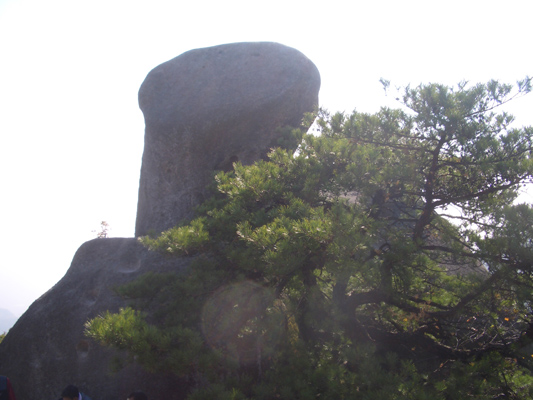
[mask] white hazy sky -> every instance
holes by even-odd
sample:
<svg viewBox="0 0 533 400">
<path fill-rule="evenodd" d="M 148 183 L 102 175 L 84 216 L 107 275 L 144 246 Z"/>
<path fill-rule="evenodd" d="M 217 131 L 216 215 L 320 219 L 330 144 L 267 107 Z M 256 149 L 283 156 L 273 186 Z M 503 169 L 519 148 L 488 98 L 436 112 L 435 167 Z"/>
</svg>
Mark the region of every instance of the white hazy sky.
<svg viewBox="0 0 533 400">
<path fill-rule="evenodd" d="M 511 83 L 533 73 L 531 17 L 533 4 L 530 0 L 518 1 L 464 0 L 460 1 L 298 0 L 245 1 L 75 0 L 0 0 L 0 220 L 2 224 L 0 243 L 0 306 L 20 316 L 35 299 L 50 288 L 66 273 L 75 252 L 82 243 L 95 237 L 102 220 L 109 222 L 113 237 L 132 237 L 134 232 L 139 176 L 143 148 L 144 120 L 137 103 L 137 92 L 144 78 L 152 68 L 190 49 L 240 41 L 274 41 L 299 49 L 316 64 L 322 76 L 321 105 L 333 111 L 346 110 L 374 111 L 392 99 L 385 97 L 378 78 L 383 77 L 398 85 L 438 82 L 452 85 L 464 79 L 474 82 L 484 82 L 492 78 Z M 533 94 L 515 102 L 508 108 L 516 115 L 518 125 L 533 125 Z"/>
</svg>

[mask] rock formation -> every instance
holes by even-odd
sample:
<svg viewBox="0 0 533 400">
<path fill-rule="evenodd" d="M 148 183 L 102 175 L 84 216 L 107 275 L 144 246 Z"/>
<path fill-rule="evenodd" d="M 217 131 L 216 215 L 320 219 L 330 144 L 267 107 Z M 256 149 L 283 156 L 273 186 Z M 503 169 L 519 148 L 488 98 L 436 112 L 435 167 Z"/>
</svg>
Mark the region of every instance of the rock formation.
<svg viewBox="0 0 533 400">
<path fill-rule="evenodd" d="M 203 200 L 205 188 L 212 178 L 212 170 L 228 169 L 235 160 L 247 165 L 265 156 L 269 148 L 276 145 L 277 129 L 284 126 L 298 126 L 304 113 L 311 111 L 317 106 L 320 80 L 318 71 L 312 62 L 297 50 L 275 43 L 236 43 L 187 52 L 155 68 L 148 74 L 139 91 L 139 103 L 144 115 L 146 127 L 144 152 L 141 172 L 136 226 L 136 236 L 142 236 L 151 231 L 160 232 L 172 227 L 182 219 L 190 216 L 191 209 Z"/>
<path fill-rule="evenodd" d="M 312 111 L 318 102 L 319 76 L 315 66 L 298 51 L 275 43 L 240 43 L 190 51 L 159 66 L 149 73 L 140 90 L 139 101 L 146 120 L 145 146 L 140 182 L 136 237 L 152 230 L 158 232 L 170 227 L 191 214 L 193 206 L 202 200 L 204 188 L 215 169 L 230 168 L 233 160 L 249 163 L 264 157 L 278 137 L 277 128 L 287 125 L 298 126 L 305 112 Z M 0 346 L 0 373 L 10 377 L 18 400 L 57 399 L 63 387 L 70 383 L 77 385 L 95 400 L 122 400 L 134 389 L 143 389 L 154 399 L 180 400 L 185 387 L 172 376 L 153 376 L 134 364 L 114 374 L 109 371 L 112 358 L 121 355 L 86 338 L 83 333 L 86 321 L 108 310 L 115 312 L 128 303 L 116 295 L 112 288 L 133 280 L 146 272 L 180 271 L 188 267 L 188 259 L 170 258 L 148 251 L 133 238 L 97 239 L 83 244 L 78 250 L 67 273 L 54 287 L 33 303 L 10 331 Z"/>
<path fill-rule="evenodd" d="M 154 252 L 149 252 L 134 238 L 94 239 L 83 244 L 77 251 L 66 275 L 51 289 L 32 304 L 28 310 L 17 322 L 0 345 L 0 372 L 10 377 L 18 400 L 42 399 L 47 400 L 57 399 L 65 385 L 72 383 L 78 385 L 95 400 L 125 399 L 129 392 L 142 386 L 149 394 L 167 390 L 177 390 L 170 383 L 165 386 L 165 377 L 153 378 L 139 367 L 133 365 L 115 374 L 111 373 L 110 365 L 117 353 L 103 347 L 84 336 L 84 323 L 108 310 L 115 312 L 127 304 L 113 292 L 114 287 L 124 284 L 149 271 L 159 272 L 178 271 L 187 266 L 187 259 L 171 259 Z"/>
</svg>

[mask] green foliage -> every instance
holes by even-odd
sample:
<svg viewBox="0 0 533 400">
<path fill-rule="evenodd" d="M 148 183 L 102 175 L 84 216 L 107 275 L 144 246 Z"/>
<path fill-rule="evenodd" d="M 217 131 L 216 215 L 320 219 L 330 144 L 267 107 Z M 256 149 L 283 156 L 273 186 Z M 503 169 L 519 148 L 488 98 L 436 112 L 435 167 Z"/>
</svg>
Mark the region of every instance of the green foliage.
<svg viewBox="0 0 533 400">
<path fill-rule="evenodd" d="M 217 194 L 197 209 L 197 217 L 155 237 L 141 239 L 151 249 L 192 259 L 187 273 L 166 275 L 150 274 L 119 290 L 141 312 L 126 308 L 118 314 L 107 314 L 88 322 L 87 333 L 104 344 L 128 351 L 151 370 L 170 371 L 193 382 L 189 398 L 260 399 L 288 398 L 301 399 L 370 399 L 531 398 L 533 383 L 533 291 L 533 209 L 528 205 L 511 205 L 521 187 L 532 180 L 533 128 L 512 128 L 512 116 L 494 112 L 498 106 L 532 89 L 528 78 L 514 88 L 492 81 L 484 85 L 449 87 L 433 84 L 404 89 L 401 110 L 383 109 L 373 115 L 355 112 L 350 115 L 320 112 L 316 121 L 322 133 L 320 137 L 293 132 L 285 138 L 300 139 L 297 153 L 281 148 L 273 149 L 268 160 L 245 166 L 235 163 L 233 171 L 216 174 Z"/>
</svg>

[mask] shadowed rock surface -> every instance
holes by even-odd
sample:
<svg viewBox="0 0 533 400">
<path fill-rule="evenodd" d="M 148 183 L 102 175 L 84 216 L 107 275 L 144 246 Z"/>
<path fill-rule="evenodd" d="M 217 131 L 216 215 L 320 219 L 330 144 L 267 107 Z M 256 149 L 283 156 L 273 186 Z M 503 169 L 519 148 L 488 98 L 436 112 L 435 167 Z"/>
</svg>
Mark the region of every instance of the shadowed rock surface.
<svg viewBox="0 0 533 400">
<path fill-rule="evenodd" d="M 312 111 L 317 104 L 320 79 L 315 66 L 298 51 L 275 43 L 240 43 L 190 51 L 150 71 L 140 90 L 139 99 L 146 123 L 145 145 L 140 183 L 136 236 L 145 235 L 149 230 L 161 231 L 172 226 L 192 213 L 192 208 L 203 199 L 204 187 L 210 180 L 215 169 L 228 169 L 235 160 L 248 164 L 264 157 L 278 137 L 277 128 L 288 125 L 298 126 L 305 112 Z M 0 346 L 0 373 L 10 377 L 18 400 L 56 400 L 65 386 L 73 383 L 95 400 L 123 400 L 133 390 L 142 389 L 152 399 L 178 400 L 184 398 L 185 385 L 174 377 L 148 374 L 139 365 L 132 365 L 115 374 L 110 373 L 110 362 L 119 353 L 100 346 L 83 335 L 84 323 L 107 310 L 114 312 L 129 304 L 114 293 L 113 288 L 131 281 L 147 272 L 183 271 L 188 266 L 189 258 L 170 258 L 148 251 L 133 238 L 97 239 L 85 243 L 78 250 L 67 273 L 54 287 L 33 303 L 10 331 Z"/>
<path fill-rule="evenodd" d="M 126 305 L 125 301 L 115 294 L 113 288 L 126 283 L 149 271 L 159 272 L 180 271 L 188 266 L 188 259 L 169 258 L 148 250 L 133 238 L 112 238 L 108 239 L 97 239 L 84 243 L 78 250 L 67 273 L 54 287 L 33 303 L 10 331 L 0 346 L 0 372 L 10 377 L 18 400 L 40 399 L 45 400 L 56 400 L 67 383 L 73 383 L 95 400 L 125 399 L 132 390 L 141 387 L 148 393 L 174 393 L 175 398 L 179 398 L 179 388 L 172 379 L 160 376 L 153 377 L 134 364 L 115 374 L 111 374 L 110 363 L 117 353 L 100 345 L 84 336 L 84 323 L 108 310 L 117 311 Z"/>
<path fill-rule="evenodd" d="M 204 192 L 214 170 L 231 169 L 232 162 L 237 160 L 246 165 L 266 156 L 269 149 L 275 145 L 279 136 L 277 129 L 284 126 L 298 127 L 305 112 L 311 112 L 317 106 L 320 77 L 315 65 L 299 51 L 276 43 L 237 43 L 189 51 L 159 66 L 149 73 L 139 90 L 139 104 L 144 114 L 146 127 L 144 152 L 141 172 L 135 236 L 142 236 L 152 231 L 159 232 L 168 229 L 190 215 L 192 208 L 204 199 Z"/>
</svg>

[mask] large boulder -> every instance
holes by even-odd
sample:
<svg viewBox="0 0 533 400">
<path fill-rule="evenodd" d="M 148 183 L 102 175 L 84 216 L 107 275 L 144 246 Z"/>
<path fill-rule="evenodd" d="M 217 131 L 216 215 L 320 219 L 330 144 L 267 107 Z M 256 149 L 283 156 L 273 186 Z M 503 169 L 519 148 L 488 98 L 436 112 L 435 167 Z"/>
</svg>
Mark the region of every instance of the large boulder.
<svg viewBox="0 0 533 400">
<path fill-rule="evenodd" d="M 164 393 L 173 395 L 164 397 L 171 399 L 181 399 L 184 393 L 171 377 L 153 376 L 134 364 L 113 374 L 111 367 L 115 358 L 122 355 L 91 340 L 84 335 L 84 326 L 87 321 L 109 310 L 115 312 L 126 305 L 125 301 L 115 294 L 114 288 L 131 281 L 147 272 L 178 272 L 187 267 L 189 260 L 185 258 L 170 258 L 148 250 L 135 239 L 131 238 L 93 239 L 83 244 L 78 250 L 67 273 L 55 286 L 33 303 L 10 331 L 0 346 L 0 372 L 11 379 L 18 400 L 56 400 L 65 386 L 73 383 L 95 400 L 111 400 L 124 399 L 133 390 L 142 388 L 154 398 L 159 398 Z"/>
<path fill-rule="evenodd" d="M 146 121 L 145 147 L 140 182 L 136 236 L 169 228 L 192 212 L 192 207 L 202 200 L 205 185 L 210 181 L 214 170 L 231 168 L 232 161 L 250 163 L 263 157 L 279 137 L 278 128 L 284 126 L 298 126 L 305 112 L 313 110 L 318 101 L 319 76 L 315 66 L 298 51 L 275 43 L 241 43 L 190 51 L 150 71 L 140 90 L 139 99 Z M 134 238 L 96 239 L 82 245 L 76 253 L 68 272 L 54 287 L 33 303 L 0 344 L 0 374 L 10 376 L 18 400 L 57 399 L 63 387 L 71 383 L 77 385 L 95 400 L 122 400 L 134 389 L 144 389 L 152 399 L 182 400 L 186 386 L 171 376 L 151 375 L 135 364 L 111 374 L 110 364 L 114 358 L 124 356 L 109 348 L 101 347 L 84 336 L 84 326 L 87 321 L 109 310 L 114 312 L 129 304 L 115 293 L 114 288 L 131 281 L 147 272 L 177 272 L 185 270 L 189 264 L 189 258 L 169 258 L 149 251 Z"/>
<path fill-rule="evenodd" d="M 151 231 L 160 232 L 177 224 L 181 219 L 189 217 L 192 209 L 204 199 L 206 186 L 212 178 L 213 170 L 228 170 L 235 160 L 248 164 L 265 157 L 270 148 L 276 145 L 280 127 L 289 126 L 298 127 L 305 112 L 311 112 L 317 106 L 320 77 L 316 66 L 299 51 L 281 44 L 260 42 L 256 43 L 236 43 L 189 51 L 158 66 L 149 73 L 139 90 L 139 105 L 144 114 L 146 127 L 144 151 L 140 181 L 136 227 L 136 236 L 143 236 Z"/>
</svg>

